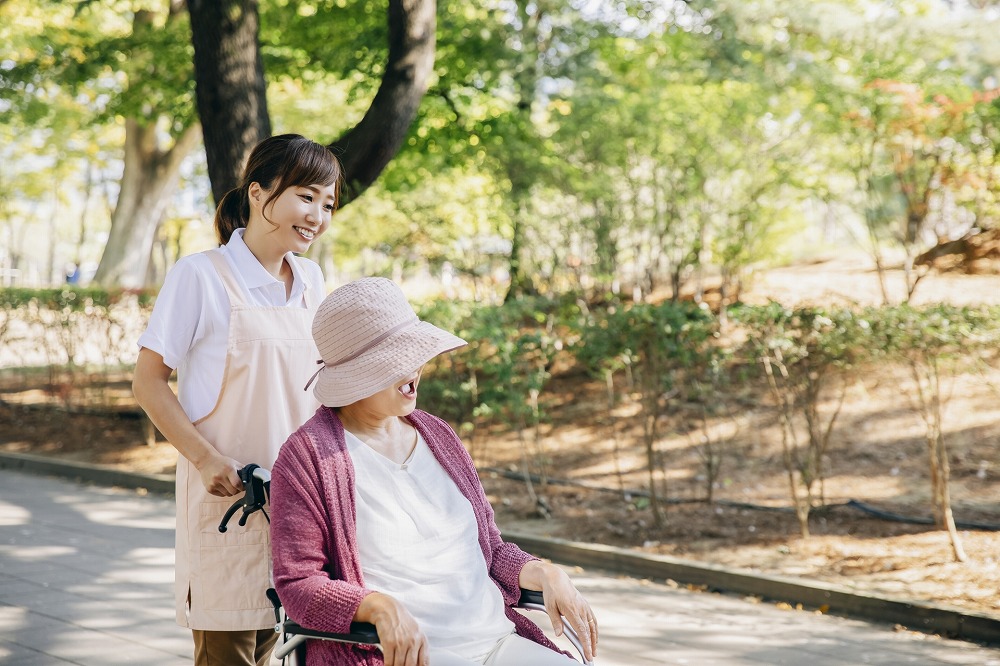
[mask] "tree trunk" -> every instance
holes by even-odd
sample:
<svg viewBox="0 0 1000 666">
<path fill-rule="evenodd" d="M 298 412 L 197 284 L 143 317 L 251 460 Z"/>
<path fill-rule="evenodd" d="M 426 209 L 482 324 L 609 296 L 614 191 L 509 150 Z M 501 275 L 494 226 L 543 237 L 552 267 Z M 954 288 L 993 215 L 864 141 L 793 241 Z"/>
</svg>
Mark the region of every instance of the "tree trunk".
<svg viewBox="0 0 1000 666">
<path fill-rule="evenodd" d="M 934 513 L 939 527 L 947 532 L 955 561 L 964 562 L 968 559 L 956 527 L 951 505 L 950 490 L 950 465 L 943 430 L 943 423 L 940 376 L 936 360 L 930 360 L 928 372 L 930 400 L 928 405 L 930 422 L 934 425 L 929 429 L 930 460 L 934 506 Z"/>
<path fill-rule="evenodd" d="M 106 286 L 114 285 L 131 288 L 144 286 L 150 251 L 161 219 L 178 180 L 181 163 L 194 147 L 198 137 L 198 126 L 189 127 L 168 150 L 161 150 L 157 145 L 155 125 L 140 125 L 136 119 L 127 119 L 126 130 L 124 168 L 119 195 L 112 218 L 110 234 L 93 282 Z"/>
<path fill-rule="evenodd" d="M 936 527 L 947 532 L 955 560 L 959 562 L 967 562 L 967 556 L 955 524 L 950 497 L 950 468 L 943 431 L 943 423 L 940 372 L 936 358 L 931 357 L 925 359 L 922 366 L 917 360 L 910 360 L 911 371 L 915 380 L 918 396 L 918 403 L 925 426 L 926 441 L 928 446 L 929 468 L 934 519 Z"/>
<path fill-rule="evenodd" d="M 516 136 L 507 138 L 507 154 L 503 159 L 503 167 L 510 184 L 510 191 L 507 198 L 514 213 L 509 264 L 510 282 L 503 303 L 509 303 L 520 297 L 537 293 L 531 274 L 527 270 L 527 238 L 529 214 L 528 207 L 535 182 L 534 167 L 539 159 L 537 135 L 532 118 L 532 110 L 540 73 L 539 62 L 543 47 L 539 26 L 545 14 L 543 4 L 527 0 L 516 0 L 519 27 L 516 31 L 516 39 L 521 43 L 520 60 L 512 74 L 515 97 L 515 107 L 511 112 L 511 121 L 516 128 Z"/>
<path fill-rule="evenodd" d="M 514 213 L 511 250 L 509 261 L 509 287 L 504 299 L 504 304 L 514 302 L 517 298 L 527 295 L 534 295 L 536 291 L 532 278 L 525 270 L 523 263 L 526 253 L 524 248 L 525 236 L 523 219 L 527 216 L 519 209 Z"/>
<path fill-rule="evenodd" d="M 656 481 L 656 449 L 657 429 L 656 424 L 657 414 L 654 406 L 650 412 L 649 402 L 645 400 L 647 413 L 644 418 L 644 440 L 646 456 L 650 505 L 653 514 L 655 527 L 662 527 L 665 523 L 660 505 Z"/>
<path fill-rule="evenodd" d="M 55 266 L 55 252 L 56 244 L 55 240 L 58 236 L 57 229 L 57 221 L 60 215 L 59 204 L 59 197 L 55 195 L 59 190 L 58 183 L 53 183 L 52 191 L 52 209 L 51 213 L 48 217 L 48 236 L 51 240 L 47 249 L 45 283 L 60 285 L 65 281 L 59 278 L 63 273 L 62 269 L 57 270 Z"/>
<path fill-rule="evenodd" d="M 217 203 L 229 191 L 238 185 L 244 163 L 253 147 L 272 133 L 266 98 L 266 84 L 258 41 L 259 19 L 257 0 L 187 0 L 193 42 L 197 109 L 203 128 L 208 170 L 214 199 Z"/>
<path fill-rule="evenodd" d="M 936 491 L 937 495 L 936 501 L 940 506 L 940 510 L 944 523 L 944 528 L 948 533 L 953 555 L 957 562 L 966 562 L 968 558 L 956 526 L 951 505 L 950 490 L 950 465 L 947 458 L 947 452 L 943 436 L 939 431 L 937 439 L 936 453 L 938 457 L 939 485 Z"/>
<path fill-rule="evenodd" d="M 781 425 L 782 439 L 782 459 L 789 486 L 791 500 L 799 523 L 801 536 L 805 539 L 810 538 L 809 521 L 811 502 L 808 494 L 804 499 L 799 492 L 799 486 L 802 482 L 801 475 L 796 479 L 798 443 L 794 423 L 792 419 L 794 401 L 787 392 L 778 386 L 774 373 L 775 361 L 765 355 L 761 359 L 770 390 L 778 407 L 778 414 Z M 779 370 L 784 378 L 787 374 L 779 363 Z"/>
<path fill-rule="evenodd" d="M 436 43 L 436 0 L 390 0 L 387 15 L 389 48 L 387 65 L 379 88 L 368 111 L 359 123 L 330 145 L 343 164 L 347 182 L 342 204 L 358 196 L 374 182 L 403 145 L 427 88 L 434 63 Z"/>
<path fill-rule="evenodd" d="M 254 0 L 187 0 L 192 26 L 198 111 L 204 130 L 207 160 L 213 195 L 216 201 L 238 184 L 244 162 L 255 144 L 272 134 L 266 100 L 266 81 L 258 42 L 259 26 L 258 2 Z M 380 87 L 368 111 L 358 124 L 329 146 L 342 161 L 347 182 L 341 205 L 357 197 L 374 182 L 403 145 L 428 85 L 434 62 L 436 42 L 436 0 L 390 0 L 387 15 L 389 46 L 388 60 Z"/>
</svg>

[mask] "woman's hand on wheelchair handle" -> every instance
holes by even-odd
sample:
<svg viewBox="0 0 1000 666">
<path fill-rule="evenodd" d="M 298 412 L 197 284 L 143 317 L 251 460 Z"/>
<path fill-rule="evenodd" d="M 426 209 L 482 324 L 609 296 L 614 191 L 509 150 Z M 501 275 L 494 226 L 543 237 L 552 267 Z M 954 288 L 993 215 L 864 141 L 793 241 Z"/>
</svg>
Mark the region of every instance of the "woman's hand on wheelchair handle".
<svg viewBox="0 0 1000 666">
<path fill-rule="evenodd" d="M 243 484 L 239 477 L 238 471 L 243 465 L 231 458 L 216 453 L 199 464 L 195 463 L 207 492 L 215 496 L 226 497 L 237 495 L 243 491 Z"/>
<path fill-rule="evenodd" d="M 374 592 L 364 598 L 355 613 L 354 620 L 374 624 L 378 634 L 384 660 L 386 666 L 430 666 L 428 642 L 416 621 L 404 605 L 390 596 L 379 592 Z"/>
<path fill-rule="evenodd" d="M 589 604 L 575 587 L 570 578 L 560 567 L 538 560 L 534 560 L 526 564 L 522 570 L 520 580 L 521 587 L 538 590 L 543 593 L 545 609 L 550 618 L 554 632 L 560 636 L 564 633 L 564 624 L 570 623 L 581 642 L 585 658 L 590 662 L 596 655 L 598 632 L 596 618 Z"/>
</svg>

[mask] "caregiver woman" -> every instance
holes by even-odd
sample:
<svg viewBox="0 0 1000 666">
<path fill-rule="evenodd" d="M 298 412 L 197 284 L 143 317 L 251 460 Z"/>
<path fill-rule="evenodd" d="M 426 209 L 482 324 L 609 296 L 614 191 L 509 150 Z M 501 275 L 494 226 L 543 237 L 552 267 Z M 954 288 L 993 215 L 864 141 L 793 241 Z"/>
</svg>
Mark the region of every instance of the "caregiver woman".
<svg viewBox="0 0 1000 666">
<path fill-rule="evenodd" d="M 327 148 L 298 135 L 288 134 L 265 139 L 251 151 L 239 186 L 221 200 L 214 220 L 221 247 L 180 259 L 167 276 L 142 337 L 132 385 L 136 399 L 159 430 L 180 453 L 176 476 L 176 610 L 178 623 L 192 629 L 196 665 L 264 666 L 274 646 L 273 611 L 264 593 L 270 579 L 269 532 L 265 517 L 253 517 L 245 528 L 219 534 L 218 525 L 233 496 L 243 490 L 236 470 L 251 461 L 270 469 L 285 438 L 314 413 L 319 403 L 300 387 L 314 369 L 312 361 L 317 352 L 311 334 L 312 318 L 326 291 L 320 267 L 300 256 L 327 228 L 337 206 L 342 175 L 338 161 Z M 178 389 L 175 396 L 167 381 L 176 368 Z"/>
</svg>

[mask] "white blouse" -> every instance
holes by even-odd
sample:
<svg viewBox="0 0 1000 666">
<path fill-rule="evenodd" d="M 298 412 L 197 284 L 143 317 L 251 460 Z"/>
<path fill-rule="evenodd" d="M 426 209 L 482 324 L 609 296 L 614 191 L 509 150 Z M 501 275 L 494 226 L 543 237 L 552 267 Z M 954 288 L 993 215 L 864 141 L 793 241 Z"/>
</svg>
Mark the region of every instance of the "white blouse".
<svg viewBox="0 0 1000 666">
<path fill-rule="evenodd" d="M 478 529 L 471 505 L 435 458 L 423 438 L 419 436 L 415 449 L 405 463 L 398 464 L 376 452 L 351 433 L 345 431 L 347 447 L 355 468 L 355 493 L 359 555 L 366 587 L 390 595 L 402 603 L 416 619 L 432 648 L 448 650 L 468 659 L 481 659 L 501 639 L 513 631 L 514 625 L 505 615 L 501 591 L 489 577 L 484 556 L 478 541 Z"/>
<path fill-rule="evenodd" d="M 168 273 L 156 300 L 147 327 L 137 344 L 161 355 L 166 365 L 178 371 L 178 398 L 188 418 L 193 422 L 208 414 L 214 408 L 220 393 L 225 366 L 229 328 L 230 304 L 228 295 L 215 267 L 203 252 L 181 258 Z M 269 273 L 254 256 L 243 240 L 244 229 L 237 229 L 221 251 L 236 275 L 237 280 L 252 305 L 260 307 L 307 307 L 306 290 L 318 290 L 321 298 L 325 293 L 325 281 L 318 265 L 307 259 L 294 260 L 292 253 L 285 255 L 294 275 L 291 293 L 287 298 L 284 284 Z"/>
</svg>

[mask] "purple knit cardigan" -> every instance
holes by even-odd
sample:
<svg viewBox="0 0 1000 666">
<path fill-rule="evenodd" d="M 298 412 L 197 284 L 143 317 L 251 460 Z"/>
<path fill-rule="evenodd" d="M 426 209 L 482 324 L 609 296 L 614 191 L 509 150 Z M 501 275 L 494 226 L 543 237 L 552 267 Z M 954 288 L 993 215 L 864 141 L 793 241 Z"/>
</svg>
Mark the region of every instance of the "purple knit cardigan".
<svg viewBox="0 0 1000 666">
<path fill-rule="evenodd" d="M 321 631 L 346 633 L 359 604 L 371 590 L 365 588 L 357 547 L 354 467 L 346 447 L 343 427 L 334 409 L 322 407 L 284 443 L 273 469 L 270 489 L 272 549 L 276 590 L 289 616 L 303 626 Z M 519 598 L 519 573 L 525 563 L 535 558 L 503 540 L 472 461 L 457 435 L 445 421 L 417 409 L 407 418 L 424 438 L 433 454 L 471 504 L 478 523 L 478 538 L 491 577 L 502 593 L 508 618 L 514 623 L 518 634 L 555 650 L 540 628 L 512 608 Z M 311 641 L 307 653 L 307 666 L 383 666 L 382 652 L 370 646 L 356 646 L 329 641 Z"/>
</svg>

